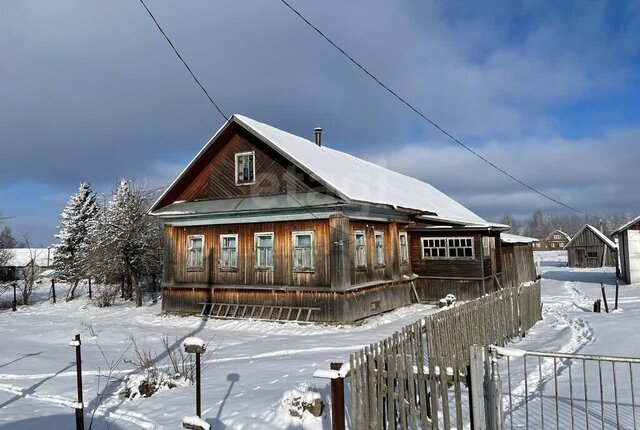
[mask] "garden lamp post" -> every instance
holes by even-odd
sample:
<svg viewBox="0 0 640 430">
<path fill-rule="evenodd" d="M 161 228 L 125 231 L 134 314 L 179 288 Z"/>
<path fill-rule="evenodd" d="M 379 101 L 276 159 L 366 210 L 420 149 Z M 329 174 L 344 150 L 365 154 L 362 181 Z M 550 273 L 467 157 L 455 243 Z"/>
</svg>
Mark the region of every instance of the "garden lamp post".
<svg viewBox="0 0 640 430">
<path fill-rule="evenodd" d="M 188 337 L 183 341 L 183 346 L 186 353 L 195 354 L 196 358 L 196 366 L 195 370 L 196 374 L 196 417 L 185 417 L 183 420 L 183 427 L 188 429 L 205 430 L 210 430 L 210 425 L 201 419 L 201 379 L 200 372 L 201 368 L 200 363 L 200 355 L 206 351 L 206 345 L 202 339 L 195 337 Z"/>
</svg>

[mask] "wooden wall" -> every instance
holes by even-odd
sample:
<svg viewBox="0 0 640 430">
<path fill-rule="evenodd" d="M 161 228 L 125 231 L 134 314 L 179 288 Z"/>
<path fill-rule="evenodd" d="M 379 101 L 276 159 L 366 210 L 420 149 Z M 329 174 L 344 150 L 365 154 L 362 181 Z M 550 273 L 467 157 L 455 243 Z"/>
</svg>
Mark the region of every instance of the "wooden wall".
<svg viewBox="0 0 640 430">
<path fill-rule="evenodd" d="M 480 257 L 482 254 L 482 237 L 480 234 L 460 233 L 462 232 L 422 233 L 417 231 L 410 234 L 410 253 L 411 267 L 414 273 L 420 276 L 442 278 L 483 278 L 483 265 Z M 422 246 L 421 237 L 474 237 L 474 259 L 422 259 Z"/>
<path fill-rule="evenodd" d="M 205 226 L 175 227 L 170 226 L 165 229 L 166 240 L 165 255 L 165 283 L 169 285 L 178 284 L 213 285 L 217 284 L 234 285 L 275 285 L 321 287 L 329 288 L 331 284 L 330 269 L 330 241 L 328 220 L 311 220 L 286 222 Z M 293 272 L 292 236 L 293 231 L 314 231 L 314 272 Z M 255 269 L 254 240 L 254 233 L 274 232 L 274 268 L 270 270 Z M 236 271 L 221 270 L 219 261 L 220 255 L 220 234 L 238 234 L 238 267 Z M 204 271 L 192 271 L 186 268 L 187 254 L 187 236 L 204 234 Z"/>
<path fill-rule="evenodd" d="M 349 241 L 349 251 L 348 255 L 351 269 L 351 284 L 353 285 L 382 280 L 395 280 L 400 279 L 402 275 L 409 275 L 411 272 L 410 264 L 400 264 L 399 245 L 399 235 L 400 231 L 396 223 L 391 223 L 369 222 L 354 220 L 350 220 L 349 225 L 350 236 Z M 355 231 L 365 231 L 366 237 L 365 244 L 366 248 L 367 264 L 366 268 L 357 268 L 355 261 Z M 384 233 L 385 251 L 385 262 L 384 266 L 375 266 L 375 247 L 374 232 L 379 231 Z"/>
<path fill-rule="evenodd" d="M 502 243 L 502 270 L 501 287 L 506 288 L 518 286 L 525 282 L 536 281 L 536 274 L 535 263 L 533 257 L 533 247 L 529 244 L 514 244 Z"/>
<path fill-rule="evenodd" d="M 175 287 L 164 287 L 163 292 L 162 308 L 165 312 L 198 314 L 202 308 L 201 303 L 208 302 L 257 305 L 317 307 L 320 311 L 312 313 L 312 321 L 319 322 L 335 322 L 348 323 L 410 304 L 414 301 L 413 294 L 407 281 L 384 283 L 368 287 L 346 291 L 309 291 L 305 290 L 289 291 L 270 289 L 257 289 L 249 287 L 237 288 L 217 288 L 187 287 L 183 286 Z"/>
<path fill-rule="evenodd" d="M 615 267 L 617 263 L 617 258 L 616 251 L 612 250 L 594 233 L 589 228 L 585 228 L 580 234 L 574 237 L 571 244 L 567 246 L 568 256 L 568 266 L 572 267 L 591 268 L 607 266 Z M 593 252 L 596 256 L 591 258 L 587 256 Z"/>
</svg>

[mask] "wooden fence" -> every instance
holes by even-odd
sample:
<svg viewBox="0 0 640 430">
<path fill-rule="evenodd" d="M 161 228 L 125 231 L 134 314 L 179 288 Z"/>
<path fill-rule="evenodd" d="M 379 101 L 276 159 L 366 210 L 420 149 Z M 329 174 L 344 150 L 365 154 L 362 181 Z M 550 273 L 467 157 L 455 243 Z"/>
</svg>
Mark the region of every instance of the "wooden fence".
<svg viewBox="0 0 640 430">
<path fill-rule="evenodd" d="M 467 387 L 468 383 L 469 349 L 470 344 L 493 344 L 502 346 L 515 337 L 521 336 L 541 318 L 540 283 L 530 284 L 502 290 L 439 312 L 406 327 L 389 338 L 364 348 L 350 356 L 351 429 L 440 429 L 461 428 L 469 420 Z"/>
</svg>

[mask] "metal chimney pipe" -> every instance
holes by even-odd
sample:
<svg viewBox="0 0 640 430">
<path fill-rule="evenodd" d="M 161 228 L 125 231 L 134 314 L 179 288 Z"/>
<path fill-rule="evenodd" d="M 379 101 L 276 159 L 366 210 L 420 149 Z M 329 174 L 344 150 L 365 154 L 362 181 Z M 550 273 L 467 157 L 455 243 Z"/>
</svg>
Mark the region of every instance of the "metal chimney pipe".
<svg viewBox="0 0 640 430">
<path fill-rule="evenodd" d="M 318 147 L 321 147 L 322 128 L 321 127 L 317 127 L 314 129 L 315 133 L 315 142 Z"/>
</svg>

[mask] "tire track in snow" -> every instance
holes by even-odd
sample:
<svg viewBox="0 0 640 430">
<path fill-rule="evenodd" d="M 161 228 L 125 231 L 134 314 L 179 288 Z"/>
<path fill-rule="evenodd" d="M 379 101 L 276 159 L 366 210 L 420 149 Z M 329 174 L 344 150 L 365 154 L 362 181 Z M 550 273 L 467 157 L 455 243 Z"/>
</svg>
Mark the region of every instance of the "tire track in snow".
<svg viewBox="0 0 640 430">
<path fill-rule="evenodd" d="M 563 284 L 564 289 L 569 294 L 570 302 L 559 302 L 547 304 L 543 307 L 543 319 L 556 319 L 554 325 L 571 330 L 571 336 L 568 342 L 564 343 L 558 352 L 565 353 L 576 353 L 586 345 L 592 342 L 594 338 L 594 333 L 589 323 L 583 319 L 575 316 L 576 309 L 583 310 L 591 304 L 593 299 L 578 290 L 575 282 L 568 281 Z M 533 396 L 541 394 L 547 382 L 554 378 L 554 360 L 550 358 L 543 358 L 539 368 L 536 361 L 529 368 L 529 374 L 525 376 L 527 380 L 527 394 L 530 400 Z M 525 401 L 525 381 L 523 380 L 512 392 L 513 397 L 521 397 L 521 400 L 513 405 L 514 412 L 523 406 Z M 559 377 L 569 364 L 568 360 L 559 360 L 557 368 Z"/>
</svg>

